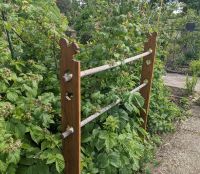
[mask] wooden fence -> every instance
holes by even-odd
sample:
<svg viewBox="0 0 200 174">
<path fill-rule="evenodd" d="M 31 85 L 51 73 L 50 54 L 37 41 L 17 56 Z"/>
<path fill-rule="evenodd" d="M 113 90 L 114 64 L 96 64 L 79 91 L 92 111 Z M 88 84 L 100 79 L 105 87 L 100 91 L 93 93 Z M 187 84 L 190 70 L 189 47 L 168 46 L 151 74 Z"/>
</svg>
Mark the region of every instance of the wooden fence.
<svg viewBox="0 0 200 174">
<path fill-rule="evenodd" d="M 63 149 L 63 154 L 65 162 L 65 174 L 81 174 L 80 168 L 81 138 L 81 128 L 95 119 L 107 111 L 120 103 L 121 101 L 120 99 L 113 103 L 103 108 L 98 112 L 81 121 L 81 86 L 80 84 L 81 78 L 104 71 L 119 66 L 123 64 L 129 63 L 137 60 L 143 58 L 143 62 L 141 76 L 141 81 L 139 86 L 131 91 L 129 92 L 132 93 L 139 91 L 145 100 L 144 106 L 144 110 L 141 110 L 141 116 L 145 122 L 142 126 L 146 129 L 147 121 L 147 117 L 149 108 L 150 94 L 152 82 L 153 72 L 155 57 L 156 45 L 156 41 L 157 33 L 152 33 L 154 34 L 149 35 L 148 41 L 144 45 L 144 53 L 138 55 L 124 60 L 121 62 L 116 62 L 112 65 L 105 65 L 82 71 L 80 67 L 80 62 L 74 60 L 73 57 L 78 52 L 79 48 L 75 43 L 69 44 L 66 39 L 60 39 L 61 55 L 60 66 L 61 88 L 61 99 L 62 121 L 62 127 Z"/>
</svg>

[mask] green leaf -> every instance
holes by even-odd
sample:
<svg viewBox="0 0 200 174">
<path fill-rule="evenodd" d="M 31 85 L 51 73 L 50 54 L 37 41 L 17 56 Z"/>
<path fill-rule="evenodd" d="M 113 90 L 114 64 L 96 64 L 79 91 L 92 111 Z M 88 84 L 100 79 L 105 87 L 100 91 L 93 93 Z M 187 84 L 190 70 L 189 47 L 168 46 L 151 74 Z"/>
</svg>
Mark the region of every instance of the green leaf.
<svg viewBox="0 0 200 174">
<path fill-rule="evenodd" d="M 106 150 L 109 151 L 116 145 L 117 145 L 117 139 L 115 134 L 114 133 L 110 133 L 110 135 L 109 133 L 105 140 L 105 142 Z"/>
<path fill-rule="evenodd" d="M 10 163 L 7 168 L 6 171 L 6 173 L 12 174 L 16 174 L 16 168 L 15 164 L 11 163 Z"/>
<path fill-rule="evenodd" d="M 17 174 L 50 174 L 49 168 L 46 164 L 42 163 L 37 163 L 37 164 L 30 166 L 19 166 L 18 171 L 17 169 Z"/>
<path fill-rule="evenodd" d="M 103 150 L 103 147 L 105 147 L 104 141 L 102 139 L 98 139 L 95 143 L 95 146 L 99 152 L 102 148 Z"/>
<path fill-rule="evenodd" d="M 20 158 L 20 150 L 19 149 L 14 152 L 10 153 L 9 153 L 7 158 L 7 162 L 17 164 L 19 162 Z"/>
<path fill-rule="evenodd" d="M 48 148 L 49 146 L 49 142 L 44 140 L 41 144 L 41 149 L 42 151 Z"/>
<path fill-rule="evenodd" d="M 26 126 L 15 120 L 11 120 L 11 121 L 6 123 L 6 130 L 7 130 L 11 133 L 12 133 L 18 138 L 23 138 L 23 137 L 26 132 Z"/>
<path fill-rule="evenodd" d="M 20 165 L 30 166 L 34 164 L 34 163 L 38 161 L 36 159 L 28 158 L 21 158 L 20 161 Z"/>
<path fill-rule="evenodd" d="M 24 90 L 25 88 L 26 94 L 28 97 L 36 97 L 37 95 L 37 89 L 38 91 L 37 87 L 31 87 L 25 84 L 23 86 Z"/>
<path fill-rule="evenodd" d="M 42 124 L 44 127 L 48 127 L 50 123 L 54 123 L 53 118 L 52 120 L 51 115 L 45 113 L 41 113 L 43 114 L 40 114 L 40 116 L 42 119 Z"/>
<path fill-rule="evenodd" d="M 6 91 L 8 88 L 6 84 L 2 81 L 0 81 L 0 90 L 2 93 L 6 92 Z"/>
<path fill-rule="evenodd" d="M 98 162 L 98 166 L 101 168 L 105 168 L 110 165 L 109 164 L 108 156 L 104 153 L 100 153 L 97 157 Z"/>
<path fill-rule="evenodd" d="M 111 155 L 110 153 L 108 157 L 111 165 L 117 168 L 120 168 L 121 166 L 121 162 L 119 153 L 115 152 L 112 152 Z"/>
<path fill-rule="evenodd" d="M 4 163 L 4 162 L 0 160 L 0 173 L 4 173 L 6 171 L 6 167 L 7 167 L 6 163 Z"/>
<path fill-rule="evenodd" d="M 143 107 L 144 103 L 144 98 L 139 94 L 141 93 L 136 92 L 138 93 L 134 93 L 132 99 L 133 99 L 133 103 L 134 101 L 141 109 Z"/>
<path fill-rule="evenodd" d="M 22 138 L 26 132 L 26 126 L 20 123 L 19 123 L 15 125 L 15 130 L 17 137 L 21 138 L 20 137 Z"/>
<path fill-rule="evenodd" d="M 12 101 L 10 102 L 15 102 L 17 100 L 18 96 L 19 95 L 15 92 L 11 92 L 11 91 L 7 93 L 7 96 L 8 100 Z"/>
<path fill-rule="evenodd" d="M 44 131 L 38 126 L 32 126 L 30 129 L 30 133 L 32 140 L 36 142 L 37 144 L 45 138 Z"/>
<path fill-rule="evenodd" d="M 59 173 L 64 170 L 64 160 L 62 155 L 60 154 L 56 154 L 56 160 L 55 161 L 56 165 L 56 169 Z"/>
<path fill-rule="evenodd" d="M 133 108 L 131 104 L 127 102 L 125 103 L 124 104 L 125 108 L 130 112 L 134 111 L 133 110 Z"/>
<path fill-rule="evenodd" d="M 118 53 L 114 53 L 114 57 L 117 58 L 121 57 L 120 56 L 120 54 Z"/>
<path fill-rule="evenodd" d="M 136 114 L 140 114 L 140 110 L 134 105 L 132 105 L 133 110 Z"/>
<path fill-rule="evenodd" d="M 11 31 L 12 27 L 11 23 L 7 22 L 4 22 L 5 26 L 5 28 L 9 31 Z"/>
</svg>

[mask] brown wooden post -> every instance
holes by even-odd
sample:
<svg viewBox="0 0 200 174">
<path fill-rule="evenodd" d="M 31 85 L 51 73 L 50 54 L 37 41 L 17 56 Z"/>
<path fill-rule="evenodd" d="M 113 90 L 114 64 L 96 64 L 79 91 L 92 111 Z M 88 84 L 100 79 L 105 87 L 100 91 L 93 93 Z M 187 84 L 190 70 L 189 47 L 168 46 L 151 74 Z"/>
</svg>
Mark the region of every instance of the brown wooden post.
<svg viewBox="0 0 200 174">
<path fill-rule="evenodd" d="M 60 42 L 61 52 L 60 69 L 61 91 L 61 101 L 62 123 L 62 131 L 64 132 L 69 128 L 73 128 L 74 132 L 63 140 L 63 154 L 65 162 L 65 174 L 80 174 L 80 141 L 81 137 L 80 130 L 80 62 L 73 60 L 73 56 L 78 52 L 78 47 L 75 43 L 69 44 L 67 40 L 61 38 Z M 71 79 L 68 81 L 63 77 L 66 75 L 71 75 Z"/>
<path fill-rule="evenodd" d="M 150 35 L 149 36 L 148 40 L 144 45 L 144 50 L 145 52 L 151 49 L 152 51 L 152 53 L 150 55 L 146 56 L 143 58 L 143 62 L 141 76 L 141 84 L 145 82 L 148 82 L 146 86 L 140 90 L 140 92 L 144 99 L 145 100 L 144 105 L 144 110 L 141 110 L 141 115 L 144 121 L 143 128 L 146 129 L 147 127 L 147 119 L 149 108 L 150 96 L 152 83 L 153 75 L 154 66 L 156 50 L 156 41 L 157 33 L 155 32 Z"/>
</svg>

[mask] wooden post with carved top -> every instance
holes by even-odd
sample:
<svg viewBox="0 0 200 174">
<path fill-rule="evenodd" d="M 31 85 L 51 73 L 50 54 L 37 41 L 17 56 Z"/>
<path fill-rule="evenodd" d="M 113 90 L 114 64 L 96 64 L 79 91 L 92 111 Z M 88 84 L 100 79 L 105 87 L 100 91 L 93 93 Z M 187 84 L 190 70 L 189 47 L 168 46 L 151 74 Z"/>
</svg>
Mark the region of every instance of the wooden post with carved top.
<svg viewBox="0 0 200 174">
<path fill-rule="evenodd" d="M 141 84 L 145 82 L 147 82 L 147 85 L 143 88 L 140 91 L 140 92 L 143 97 L 145 101 L 144 102 L 144 109 L 142 109 L 140 113 L 144 121 L 143 126 L 142 126 L 145 130 L 147 127 L 147 119 L 149 110 L 150 96 L 152 83 L 154 66 L 156 50 L 156 41 L 157 33 L 155 32 L 150 35 L 149 36 L 148 40 L 144 45 L 144 50 L 145 52 L 149 50 L 150 48 L 152 51 L 152 53 L 150 55 L 146 56 L 143 58 L 143 62 L 141 76 Z"/>
<path fill-rule="evenodd" d="M 63 154 L 65 162 L 65 174 L 80 174 L 80 141 L 81 137 L 80 124 L 80 112 L 81 102 L 80 95 L 81 97 L 80 90 L 80 62 L 74 60 L 73 57 L 78 51 L 78 47 L 75 43 L 69 44 L 69 42 L 65 39 L 61 39 L 60 41 L 61 53 L 60 68 L 61 92 L 61 102 L 62 124 L 62 130 L 64 133 L 67 129 L 72 128 L 74 132 L 64 139 L 63 140 Z M 67 80 L 63 77 L 68 74 L 72 75 L 70 80 Z"/>
</svg>

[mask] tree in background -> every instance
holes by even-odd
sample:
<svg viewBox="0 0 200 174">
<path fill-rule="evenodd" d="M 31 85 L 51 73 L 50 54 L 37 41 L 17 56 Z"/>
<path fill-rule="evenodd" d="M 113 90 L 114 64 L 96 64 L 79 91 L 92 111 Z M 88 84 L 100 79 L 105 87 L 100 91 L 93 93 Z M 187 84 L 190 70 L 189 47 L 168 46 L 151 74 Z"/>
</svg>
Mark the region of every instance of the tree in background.
<svg viewBox="0 0 200 174">
<path fill-rule="evenodd" d="M 195 10 L 199 13 L 200 11 L 200 1 L 198 0 L 180 0 L 180 2 L 182 2 L 186 4 L 186 6 L 187 4 L 186 9 L 190 9 L 191 8 Z"/>
</svg>

